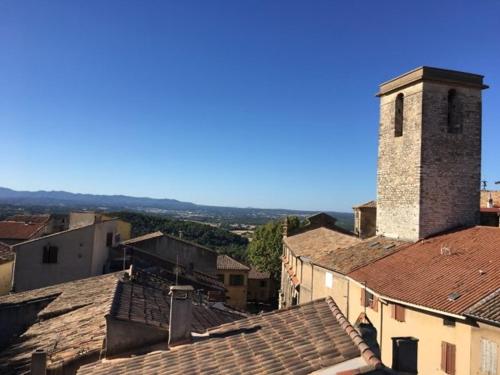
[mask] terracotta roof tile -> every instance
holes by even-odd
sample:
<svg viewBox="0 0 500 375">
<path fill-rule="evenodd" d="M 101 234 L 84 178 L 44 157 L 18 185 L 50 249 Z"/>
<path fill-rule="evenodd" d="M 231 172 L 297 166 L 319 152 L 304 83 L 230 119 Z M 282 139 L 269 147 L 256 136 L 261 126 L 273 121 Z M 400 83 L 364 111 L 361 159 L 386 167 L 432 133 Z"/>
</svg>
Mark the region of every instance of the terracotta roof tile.
<svg viewBox="0 0 500 375">
<path fill-rule="evenodd" d="M 466 311 L 465 315 L 469 316 L 475 319 L 499 326 L 500 326 L 500 288 L 478 302 Z"/>
<path fill-rule="evenodd" d="M 121 242 L 122 245 L 133 244 L 151 239 L 161 237 L 164 235 L 161 231 L 157 231 L 155 232 L 149 233 L 144 235 L 129 239 Z"/>
<path fill-rule="evenodd" d="M 360 282 L 366 282 L 367 287 L 386 297 L 454 314 L 462 314 L 469 308 L 483 298 L 497 290 L 500 284 L 500 253 L 497 248 L 500 241 L 500 228 L 478 226 L 439 235 L 410 245 L 404 246 L 392 254 L 351 272 L 349 276 Z"/>
<path fill-rule="evenodd" d="M 49 222 L 51 217 L 49 214 L 35 215 L 31 215 L 19 214 L 17 215 L 13 215 L 4 220 L 7 221 L 21 222 L 28 223 L 42 223 L 44 224 Z"/>
<path fill-rule="evenodd" d="M 354 270 L 378 259 L 386 256 L 400 249 L 400 246 L 407 243 L 402 241 L 391 239 L 381 236 L 377 236 L 361 241 L 354 245 L 349 247 L 331 250 L 316 259 L 317 264 L 326 268 L 331 269 L 340 273 L 346 274 Z"/>
<path fill-rule="evenodd" d="M 234 270 L 249 271 L 250 267 L 247 266 L 226 255 L 219 255 L 217 258 L 217 269 L 220 270 Z"/>
<path fill-rule="evenodd" d="M 302 256 L 310 258 L 314 261 L 336 249 L 348 247 L 360 242 L 361 240 L 353 235 L 351 235 L 334 230 L 322 227 L 311 230 L 298 234 L 286 237 L 283 240 L 286 245 L 291 249 L 295 256 Z"/>
<path fill-rule="evenodd" d="M 376 202 L 377 201 L 373 200 L 356 206 L 353 206 L 353 208 L 376 208 Z"/>
<path fill-rule="evenodd" d="M 270 277 L 270 273 L 268 272 L 264 272 L 258 271 L 255 267 L 251 267 L 251 268 L 248 275 L 248 279 L 269 279 Z"/>
<path fill-rule="evenodd" d="M 84 366 L 79 369 L 78 374 L 96 374 L 147 373 L 151 371 L 160 374 L 176 374 L 180 373 L 199 374 L 305 374 L 362 356 L 373 369 L 381 365 L 371 351 L 363 346 L 363 342 L 358 340 L 357 346 L 346 330 L 349 325 L 331 298 L 312 302 L 286 309 L 251 317 L 217 327 L 208 331 L 209 335 L 201 340 L 191 344 L 176 347 L 169 351 L 159 351 L 121 361 L 108 361 Z"/>
<path fill-rule="evenodd" d="M 43 229 L 46 225 L 46 223 L 29 223 L 10 221 L 0 221 L 0 239 L 9 240 L 27 240 L 32 238 Z"/>
</svg>

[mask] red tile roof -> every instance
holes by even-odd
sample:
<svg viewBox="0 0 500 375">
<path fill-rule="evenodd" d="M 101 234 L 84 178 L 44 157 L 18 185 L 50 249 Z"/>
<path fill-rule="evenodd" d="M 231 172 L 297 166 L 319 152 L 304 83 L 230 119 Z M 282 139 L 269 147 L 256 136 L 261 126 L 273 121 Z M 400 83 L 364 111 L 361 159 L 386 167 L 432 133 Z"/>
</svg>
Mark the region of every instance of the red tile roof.
<svg viewBox="0 0 500 375">
<path fill-rule="evenodd" d="M 270 273 L 268 272 L 264 272 L 258 271 L 255 267 L 251 267 L 250 271 L 248 275 L 248 279 L 259 279 L 261 280 L 270 278 Z"/>
<path fill-rule="evenodd" d="M 480 212 L 485 212 L 500 213 L 500 207 L 495 207 L 489 208 L 485 207 L 481 207 L 480 210 Z"/>
<path fill-rule="evenodd" d="M 4 220 L 6 221 L 10 221 L 28 223 L 39 223 L 37 224 L 45 223 L 43 224 L 48 223 L 50 219 L 50 215 L 46 214 L 40 215 L 30 215 L 19 214 L 11 216 Z"/>
<path fill-rule="evenodd" d="M 29 223 L 9 221 L 0 221 L 0 239 L 9 240 L 27 240 L 32 238 L 46 226 L 46 223 Z"/>
<path fill-rule="evenodd" d="M 245 271 L 249 271 L 250 267 L 247 266 L 226 255 L 219 255 L 217 258 L 217 269 L 220 270 L 232 270 Z"/>
<path fill-rule="evenodd" d="M 354 209 L 359 208 L 376 208 L 376 202 L 377 201 L 373 200 L 356 206 L 353 206 Z"/>
<path fill-rule="evenodd" d="M 468 316 L 481 321 L 499 326 L 500 326 L 500 288 L 494 292 L 489 295 L 483 299 L 467 310 L 465 314 Z"/>
<path fill-rule="evenodd" d="M 365 282 L 367 287 L 384 297 L 449 313 L 463 315 L 468 308 L 497 289 L 500 285 L 500 253 L 499 249 L 500 239 L 500 228 L 476 226 L 472 228 L 465 229 L 440 235 L 409 245 L 403 245 L 400 250 L 352 272 L 347 275 L 359 282 Z"/>
<path fill-rule="evenodd" d="M 132 371 L 138 373 L 178 374 L 182 373 L 193 374 L 306 374 L 356 358 L 362 357 L 366 363 L 365 370 L 383 368 L 380 361 L 372 352 L 356 330 L 349 324 L 331 298 L 319 300 L 286 309 L 254 316 L 208 330 L 208 335 L 195 343 L 176 347 L 168 351 L 158 351 L 124 360 L 109 361 L 83 366 L 79 369 L 78 374 L 126 374 Z"/>
</svg>

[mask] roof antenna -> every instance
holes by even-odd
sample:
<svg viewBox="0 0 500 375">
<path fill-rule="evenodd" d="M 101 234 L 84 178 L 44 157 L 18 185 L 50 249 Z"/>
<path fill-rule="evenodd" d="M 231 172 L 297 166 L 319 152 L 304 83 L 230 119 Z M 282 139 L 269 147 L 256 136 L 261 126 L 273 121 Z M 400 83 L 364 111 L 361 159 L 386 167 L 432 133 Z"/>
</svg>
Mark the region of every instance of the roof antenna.
<svg viewBox="0 0 500 375">
<path fill-rule="evenodd" d="M 486 190 L 487 185 L 487 181 L 486 180 L 482 180 L 484 181 L 481 181 L 482 185 L 482 190 Z"/>
</svg>

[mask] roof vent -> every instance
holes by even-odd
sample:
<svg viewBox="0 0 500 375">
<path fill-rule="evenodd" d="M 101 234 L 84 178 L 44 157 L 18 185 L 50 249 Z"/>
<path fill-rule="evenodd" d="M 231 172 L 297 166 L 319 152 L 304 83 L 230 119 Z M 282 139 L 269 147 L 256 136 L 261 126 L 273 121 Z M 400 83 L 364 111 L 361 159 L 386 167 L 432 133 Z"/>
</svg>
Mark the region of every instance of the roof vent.
<svg viewBox="0 0 500 375">
<path fill-rule="evenodd" d="M 442 247 L 441 245 L 441 249 L 440 251 L 441 255 L 445 255 L 448 256 L 452 254 L 451 249 L 448 247 L 443 245 Z"/>
<path fill-rule="evenodd" d="M 457 300 L 460 296 L 461 295 L 457 292 L 453 292 L 448 295 L 448 299 L 449 301 L 453 301 Z"/>
<path fill-rule="evenodd" d="M 388 250 L 396 246 L 395 244 L 389 244 L 383 247 L 385 248 L 383 249 Z"/>
<path fill-rule="evenodd" d="M 481 269 L 479 271 L 480 276 L 481 275 L 487 274 L 485 273 L 487 272 Z"/>
<path fill-rule="evenodd" d="M 375 247 L 379 245 L 379 242 L 375 242 L 373 243 L 372 243 L 368 246 L 371 248 Z"/>
</svg>

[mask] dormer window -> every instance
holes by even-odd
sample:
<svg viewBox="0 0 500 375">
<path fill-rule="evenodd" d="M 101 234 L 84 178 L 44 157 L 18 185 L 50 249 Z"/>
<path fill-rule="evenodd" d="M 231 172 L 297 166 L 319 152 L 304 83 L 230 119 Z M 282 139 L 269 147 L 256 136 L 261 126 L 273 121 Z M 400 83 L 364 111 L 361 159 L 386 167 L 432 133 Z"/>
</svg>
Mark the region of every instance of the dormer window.
<svg viewBox="0 0 500 375">
<path fill-rule="evenodd" d="M 403 118 L 404 106 L 404 95 L 401 93 L 397 95 L 395 103 L 395 137 L 401 137 L 403 134 L 403 124 L 404 116 Z"/>
<path fill-rule="evenodd" d="M 448 133 L 454 134 L 458 134 L 462 133 L 462 123 L 460 113 L 459 103 L 458 102 L 456 90 L 452 89 L 448 91 L 447 104 L 447 129 Z"/>
</svg>

